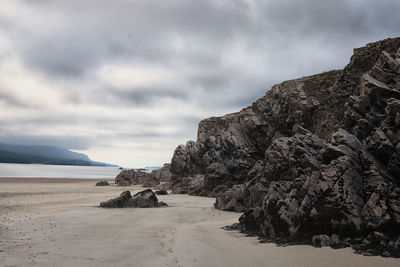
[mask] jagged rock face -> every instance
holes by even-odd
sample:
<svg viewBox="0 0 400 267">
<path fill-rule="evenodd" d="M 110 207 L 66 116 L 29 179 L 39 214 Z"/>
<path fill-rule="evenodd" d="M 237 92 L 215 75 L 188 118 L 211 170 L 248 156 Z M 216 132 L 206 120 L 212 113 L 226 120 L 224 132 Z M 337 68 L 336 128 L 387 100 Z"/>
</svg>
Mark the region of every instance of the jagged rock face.
<svg viewBox="0 0 400 267">
<path fill-rule="evenodd" d="M 220 196 L 216 198 L 216 202 L 214 205 L 216 208 L 228 211 L 242 212 L 245 211 L 248 206 L 249 192 L 248 188 L 243 184 L 238 184 L 240 185 L 235 185 L 231 188 L 229 189 Z"/>
<path fill-rule="evenodd" d="M 346 113 L 346 124 L 350 131 L 362 141 L 363 145 L 381 164 L 385 165 L 388 171 L 395 176 L 400 177 L 399 151 L 400 131 L 400 51 L 397 55 L 397 59 L 392 57 L 384 50 L 380 55 L 376 64 L 368 71 L 361 76 L 359 90 L 359 95 L 352 97 L 348 104 L 348 109 Z"/>
<path fill-rule="evenodd" d="M 333 71 L 282 83 L 274 86 L 261 98 L 240 112 L 200 121 L 197 142 L 191 141 L 175 150 L 171 163 L 172 183 L 177 187 L 196 176 L 204 177 L 201 188 L 196 189 L 192 194 L 217 196 L 215 206 L 220 209 L 245 212 L 238 222 L 241 229 L 274 239 L 286 239 L 307 238 L 311 244 L 313 235 L 316 244 L 324 244 L 335 235 L 333 243 L 337 243 L 336 234 L 341 238 L 361 236 L 366 240 L 360 247 L 366 247 L 375 232 L 384 234 L 389 240 L 381 240 L 383 245 L 376 253 L 396 255 L 395 244 L 400 232 L 400 37 L 380 41 L 355 50 L 349 64 L 341 71 Z"/>
<path fill-rule="evenodd" d="M 200 122 L 198 132 L 198 138 L 196 142 L 190 141 L 185 145 L 180 145 L 175 151 L 171 163 L 172 181 L 184 177 L 189 177 L 199 174 L 204 176 L 204 188 L 211 192 L 218 186 L 223 185 L 228 188 L 235 184 L 244 183 L 251 175 L 252 169 L 264 159 L 264 154 L 266 150 L 276 138 L 291 135 L 294 125 L 310 125 L 313 120 L 321 120 L 318 116 L 321 105 L 312 91 L 306 88 L 311 83 L 322 83 L 327 87 L 333 83 L 340 72 L 334 71 L 320 75 L 287 82 L 274 86 L 265 96 L 258 100 L 250 107 L 246 108 L 239 112 L 221 117 L 207 119 Z"/>
</svg>

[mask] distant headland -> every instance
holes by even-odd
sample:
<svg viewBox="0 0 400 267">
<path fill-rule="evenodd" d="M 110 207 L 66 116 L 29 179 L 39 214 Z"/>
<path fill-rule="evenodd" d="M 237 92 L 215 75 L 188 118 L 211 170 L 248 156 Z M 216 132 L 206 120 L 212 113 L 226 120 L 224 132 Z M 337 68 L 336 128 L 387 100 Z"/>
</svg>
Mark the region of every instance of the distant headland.
<svg viewBox="0 0 400 267">
<path fill-rule="evenodd" d="M 88 156 L 82 153 L 74 152 L 68 149 L 51 146 L 37 145 L 21 145 L 0 143 L 0 163 L 10 163 L 31 164 L 35 163 L 38 164 L 61 165 L 88 166 L 95 166 L 118 167 L 118 165 L 110 164 L 91 160 Z"/>
</svg>

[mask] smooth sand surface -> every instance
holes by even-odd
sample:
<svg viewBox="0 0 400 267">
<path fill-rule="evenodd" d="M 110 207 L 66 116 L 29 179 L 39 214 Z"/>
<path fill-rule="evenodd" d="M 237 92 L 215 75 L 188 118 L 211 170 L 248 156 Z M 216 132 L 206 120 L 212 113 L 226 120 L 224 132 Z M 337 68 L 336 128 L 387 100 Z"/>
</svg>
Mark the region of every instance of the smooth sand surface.
<svg viewBox="0 0 400 267">
<path fill-rule="evenodd" d="M 226 231 L 220 228 L 236 222 L 240 214 L 213 209 L 214 199 L 184 195 L 175 195 L 159 196 L 159 200 L 167 202 L 170 207 L 143 209 L 136 208 L 114 209 L 98 208 L 100 202 L 115 197 L 125 190 L 136 192 L 144 189 L 138 186 L 123 188 L 114 186 L 104 187 L 95 187 L 95 180 L 55 179 L 8 179 L 0 178 L 0 266 L 185 266 L 370 266 L 400 266 L 400 259 L 376 257 L 370 257 L 354 254 L 351 249 L 314 248 L 310 246 L 300 246 L 278 247 L 273 244 L 262 244 L 254 237 L 247 237 L 236 231 Z"/>
</svg>

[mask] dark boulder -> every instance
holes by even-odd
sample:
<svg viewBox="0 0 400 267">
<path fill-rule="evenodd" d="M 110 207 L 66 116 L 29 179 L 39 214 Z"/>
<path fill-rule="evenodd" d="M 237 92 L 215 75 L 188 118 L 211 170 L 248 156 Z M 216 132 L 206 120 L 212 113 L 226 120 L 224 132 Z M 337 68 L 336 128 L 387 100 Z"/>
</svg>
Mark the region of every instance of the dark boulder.
<svg viewBox="0 0 400 267">
<path fill-rule="evenodd" d="M 132 198 L 133 206 L 142 208 L 157 207 L 158 205 L 158 200 L 156 196 L 152 190 L 150 189 L 146 189 L 146 190 L 136 193 Z"/>
<path fill-rule="evenodd" d="M 330 241 L 330 237 L 326 235 L 314 235 L 312 238 L 312 240 L 313 246 L 318 247 L 330 246 L 331 242 Z"/>
<path fill-rule="evenodd" d="M 111 208 L 117 208 L 134 207 L 133 202 L 133 200 L 130 191 L 126 191 L 122 193 L 121 193 L 119 197 L 103 202 L 100 203 L 100 207 Z"/>
<path fill-rule="evenodd" d="M 109 186 L 110 184 L 105 180 L 100 180 L 102 181 L 98 181 L 96 184 L 96 186 Z"/>
<path fill-rule="evenodd" d="M 163 202 L 165 201 L 160 201 L 158 204 L 159 207 L 167 207 L 168 206 L 167 203 Z"/>
<path fill-rule="evenodd" d="M 134 207 L 141 208 L 148 208 L 161 206 L 160 205 L 156 196 L 151 189 L 146 189 L 146 190 L 139 192 L 132 196 L 129 190 L 122 193 L 119 197 L 100 203 L 100 207 L 113 208 L 124 208 L 129 207 L 136 208 Z M 161 205 L 166 205 L 163 202 Z"/>
<path fill-rule="evenodd" d="M 156 193 L 154 194 L 159 195 L 168 195 L 168 192 L 165 190 L 158 190 L 154 192 Z"/>
</svg>

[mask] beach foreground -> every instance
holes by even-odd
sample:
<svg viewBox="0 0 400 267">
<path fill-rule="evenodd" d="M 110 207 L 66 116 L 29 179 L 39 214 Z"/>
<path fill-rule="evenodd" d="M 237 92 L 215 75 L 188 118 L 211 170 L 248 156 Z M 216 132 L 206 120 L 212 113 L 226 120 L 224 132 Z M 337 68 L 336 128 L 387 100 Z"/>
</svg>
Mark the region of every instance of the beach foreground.
<svg viewBox="0 0 400 267">
<path fill-rule="evenodd" d="M 113 186 L 95 187 L 95 180 L 61 179 L 36 179 L 0 178 L 0 266 L 25 266 L 29 265 L 46 266 L 400 266 L 400 259 L 377 257 L 370 257 L 354 254 L 350 248 L 335 250 L 331 248 L 316 248 L 309 246 L 298 246 L 278 247 L 273 244 L 262 244 L 254 237 L 247 237 L 236 231 L 226 231 L 220 228 L 236 222 L 240 214 L 213 209 L 214 199 L 184 195 L 174 195 L 158 196 L 159 200 L 167 202 L 170 207 L 162 208 L 136 209 L 132 208 L 120 209 L 105 209 L 97 207 L 100 202 L 115 197 L 125 190 L 136 192 L 144 189 L 138 186 L 122 188 Z"/>
</svg>

